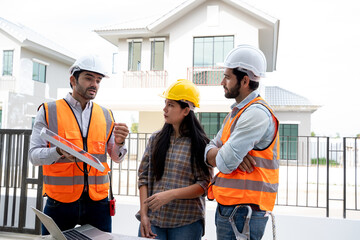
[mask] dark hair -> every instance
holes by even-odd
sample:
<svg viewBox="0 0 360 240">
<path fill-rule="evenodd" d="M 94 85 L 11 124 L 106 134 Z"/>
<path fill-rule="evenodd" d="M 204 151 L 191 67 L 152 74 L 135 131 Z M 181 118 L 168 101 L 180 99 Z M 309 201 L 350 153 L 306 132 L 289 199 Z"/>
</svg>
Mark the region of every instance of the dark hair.
<svg viewBox="0 0 360 240">
<path fill-rule="evenodd" d="M 191 167 L 194 174 L 194 167 L 197 167 L 206 177 L 210 178 L 211 174 L 209 168 L 204 161 L 204 154 L 206 145 L 210 142 L 207 136 L 195 115 L 193 111 L 190 111 L 188 115 L 185 117 L 180 125 L 179 131 L 181 136 L 191 137 Z M 152 161 L 154 172 L 154 176 L 157 181 L 161 179 L 163 175 L 166 157 L 167 152 L 169 148 L 171 135 L 174 131 L 172 125 L 165 123 L 163 127 L 157 135 L 155 139 L 155 146 L 152 155 Z M 180 101 L 176 101 L 182 109 L 188 108 L 188 104 Z"/>
<path fill-rule="evenodd" d="M 79 76 L 81 73 L 82 72 L 85 70 L 78 70 L 80 71 L 76 71 L 72 74 L 75 78 L 77 82 L 79 77 Z M 73 88 L 72 84 L 71 86 L 71 81 L 70 84 L 71 88 Z"/>
<path fill-rule="evenodd" d="M 243 76 L 248 76 L 247 73 L 237 70 L 239 69 L 234 68 L 233 70 L 233 74 L 236 75 L 237 80 L 238 82 L 239 87 L 240 85 L 241 80 L 245 77 Z M 256 82 L 251 80 L 250 79 L 249 84 L 250 89 L 254 91 L 255 90 L 259 87 L 259 82 Z"/>
</svg>

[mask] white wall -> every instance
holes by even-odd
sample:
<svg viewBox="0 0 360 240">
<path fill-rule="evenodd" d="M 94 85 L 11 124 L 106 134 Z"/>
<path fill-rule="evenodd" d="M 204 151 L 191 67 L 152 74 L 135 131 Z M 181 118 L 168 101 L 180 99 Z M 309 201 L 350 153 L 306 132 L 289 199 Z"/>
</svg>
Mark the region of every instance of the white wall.
<svg viewBox="0 0 360 240">
<path fill-rule="evenodd" d="M 16 92 L 18 92 L 42 98 L 48 98 L 57 99 L 57 89 L 60 88 L 69 87 L 70 79 L 70 75 L 68 70 L 71 65 L 65 64 L 41 54 L 23 48 L 21 54 L 21 69 L 20 74 L 21 78 L 19 80 L 20 85 Z M 42 83 L 32 80 L 33 63 L 33 59 L 37 59 L 47 64 L 46 71 L 46 84 Z"/>
<path fill-rule="evenodd" d="M 275 111 L 276 116 L 280 122 L 280 124 L 298 124 L 299 126 L 298 132 L 298 136 L 310 136 L 311 134 L 311 113 L 309 112 L 283 112 Z"/>
<path fill-rule="evenodd" d="M 187 68 L 193 66 L 193 37 L 212 36 L 234 35 L 235 46 L 244 43 L 258 45 L 258 29 L 248 24 L 250 21 L 255 22 L 249 16 L 245 16 L 242 12 L 220 1 L 206 1 L 206 2 L 193 10 L 179 20 L 168 26 L 159 33 L 159 35 L 169 33 L 169 59 L 168 64 L 169 78 L 170 82 L 180 78 L 187 78 Z M 215 6 L 213 5 L 219 6 L 219 17 L 220 21 L 216 24 L 209 24 L 207 13 L 207 6 Z"/>
<path fill-rule="evenodd" d="M 32 118 L 36 115 L 38 106 L 44 102 L 57 98 L 57 89 L 60 87 L 69 87 L 69 76 L 68 69 L 70 65 L 65 64 L 56 60 L 21 47 L 19 42 L 5 34 L 0 33 L 0 40 L 1 44 L 0 49 L 0 66 L 1 72 L 3 65 L 3 55 L 2 57 L 3 50 L 14 50 L 13 67 L 13 76 L 15 79 L 15 92 L 7 92 L 8 89 L 3 90 L 1 99 L 0 99 L 2 107 L 2 119 L 3 117 L 2 126 L 4 128 L 31 128 Z M 46 83 L 42 83 L 32 80 L 33 64 L 33 59 L 37 59 L 47 64 L 46 77 Z"/>
</svg>

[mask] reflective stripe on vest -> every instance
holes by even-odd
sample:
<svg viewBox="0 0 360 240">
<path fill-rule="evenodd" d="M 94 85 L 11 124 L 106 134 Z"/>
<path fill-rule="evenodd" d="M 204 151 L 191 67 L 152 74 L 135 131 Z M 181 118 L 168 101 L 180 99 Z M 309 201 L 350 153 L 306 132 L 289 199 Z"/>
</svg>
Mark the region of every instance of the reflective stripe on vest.
<svg viewBox="0 0 360 240">
<path fill-rule="evenodd" d="M 267 211 L 272 211 L 275 203 L 279 180 L 279 143 L 278 126 L 279 124 L 271 109 L 265 101 L 261 97 L 257 97 L 245 106 L 231 119 L 230 114 L 225 118 L 221 141 L 225 144 L 229 138 L 241 114 L 252 104 L 261 104 L 269 110 L 276 125 L 275 128 L 275 134 L 272 141 L 269 146 L 264 149 L 258 150 L 252 150 L 248 153 L 253 157 L 256 162 L 256 166 L 254 166 L 254 171 L 250 173 L 244 172 L 238 169 L 229 174 L 224 174 L 220 172 L 215 176 L 209 185 L 208 194 L 208 198 L 211 200 L 216 199 L 219 204 L 226 205 L 249 204 L 255 204 L 259 205 L 260 209 Z"/>
<path fill-rule="evenodd" d="M 87 165 L 88 175 L 88 190 L 90 198 L 95 201 L 103 199 L 108 196 L 109 182 L 108 170 L 110 170 L 107 161 L 107 143 L 111 135 L 114 123 L 112 113 L 108 110 L 94 103 L 92 107 L 88 129 L 87 137 L 83 138 L 78 122 L 66 100 L 62 99 L 55 102 L 44 103 L 46 121 L 47 121 L 49 129 L 64 138 L 95 156 L 101 161 L 105 168 L 103 173 L 94 168 Z M 66 159 L 60 159 L 55 164 L 43 166 L 44 184 L 44 193 L 55 200 L 66 203 L 78 200 L 82 193 L 84 188 L 84 173 L 80 170 L 84 170 L 84 163 L 77 160 L 77 164 L 65 158 Z"/>
</svg>

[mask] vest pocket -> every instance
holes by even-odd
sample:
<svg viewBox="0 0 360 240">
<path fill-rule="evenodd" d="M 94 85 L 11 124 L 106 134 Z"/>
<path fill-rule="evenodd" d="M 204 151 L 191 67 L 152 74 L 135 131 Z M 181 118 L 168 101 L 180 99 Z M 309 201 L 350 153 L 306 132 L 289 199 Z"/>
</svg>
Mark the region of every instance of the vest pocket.
<svg viewBox="0 0 360 240">
<path fill-rule="evenodd" d="M 69 193 L 74 191 L 74 185 L 77 184 L 81 184 L 76 182 L 77 177 L 74 174 L 74 163 L 58 163 L 53 165 L 49 165 L 49 170 L 44 178 L 44 182 L 49 185 L 49 188 L 51 185 L 52 192 L 65 192 Z M 77 179 L 80 180 L 82 179 Z"/>
<path fill-rule="evenodd" d="M 99 141 L 93 141 L 89 144 L 91 144 L 91 146 L 88 146 L 90 151 L 94 154 L 104 154 L 106 150 L 105 149 L 105 142 Z"/>
</svg>

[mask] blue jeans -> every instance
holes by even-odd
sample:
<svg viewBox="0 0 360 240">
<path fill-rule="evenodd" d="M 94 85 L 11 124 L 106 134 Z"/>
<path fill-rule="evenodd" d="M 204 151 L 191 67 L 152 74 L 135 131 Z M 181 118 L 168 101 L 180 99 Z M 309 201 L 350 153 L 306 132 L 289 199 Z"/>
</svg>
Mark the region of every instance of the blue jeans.
<svg viewBox="0 0 360 240">
<path fill-rule="evenodd" d="M 218 204 L 215 217 L 215 221 L 217 236 L 217 240 L 236 240 L 236 238 L 230 223 L 229 218 L 231 214 L 235 207 L 236 206 L 226 206 Z M 266 211 L 254 211 L 253 209 L 252 214 L 250 221 L 250 240 L 260 240 L 263 236 L 268 218 L 269 217 L 264 217 Z M 247 208 L 238 208 L 236 213 L 234 216 L 234 220 L 236 225 L 239 232 L 242 233 L 246 217 L 248 212 Z"/>
<path fill-rule="evenodd" d="M 153 233 L 157 234 L 157 235 L 156 239 L 165 240 L 201 240 L 201 238 L 203 234 L 204 229 L 203 222 L 202 220 L 199 220 L 195 222 L 187 225 L 175 228 L 162 228 L 151 225 L 151 229 Z M 140 227 L 139 229 L 138 236 L 141 237 Z"/>
<path fill-rule="evenodd" d="M 112 220 L 110 214 L 110 209 L 108 199 L 108 197 L 102 200 L 98 201 L 94 201 L 89 198 L 88 194 L 83 194 L 80 199 L 74 202 L 70 203 L 63 203 L 55 200 L 48 197 L 44 210 L 44 213 L 51 217 L 62 231 L 73 228 L 78 224 L 80 225 L 89 224 L 103 231 L 110 232 L 112 231 Z M 42 235 L 48 235 L 49 233 L 46 228 L 42 224 Z"/>
</svg>

